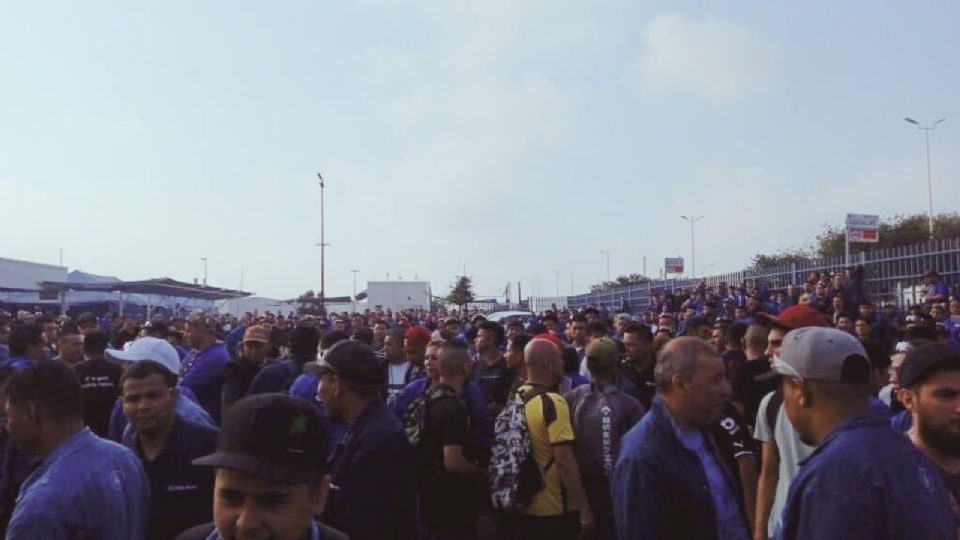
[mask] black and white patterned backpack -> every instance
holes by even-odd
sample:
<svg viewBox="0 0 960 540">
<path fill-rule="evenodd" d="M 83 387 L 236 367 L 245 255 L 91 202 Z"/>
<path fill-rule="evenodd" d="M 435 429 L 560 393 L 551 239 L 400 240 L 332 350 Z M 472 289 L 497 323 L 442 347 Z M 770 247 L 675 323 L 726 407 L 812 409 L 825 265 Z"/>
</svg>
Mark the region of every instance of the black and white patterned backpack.
<svg viewBox="0 0 960 540">
<path fill-rule="evenodd" d="M 527 403 L 548 391 L 545 387 L 535 386 L 525 392 L 517 392 L 496 418 L 495 427 L 495 436 L 489 468 L 491 502 L 496 510 L 515 511 L 529 504 L 533 498 L 544 486 L 544 476 L 554 462 L 552 458 L 541 471 L 534 457 L 525 414 L 525 407 Z M 557 419 L 554 401 L 548 397 L 541 397 L 546 425 Z"/>
</svg>

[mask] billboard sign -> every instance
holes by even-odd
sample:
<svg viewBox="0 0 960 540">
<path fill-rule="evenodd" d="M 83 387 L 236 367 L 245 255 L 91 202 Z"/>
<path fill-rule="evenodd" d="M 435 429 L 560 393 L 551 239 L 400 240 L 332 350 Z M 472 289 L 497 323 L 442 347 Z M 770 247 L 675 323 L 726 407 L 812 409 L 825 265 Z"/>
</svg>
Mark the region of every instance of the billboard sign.
<svg viewBox="0 0 960 540">
<path fill-rule="evenodd" d="M 684 271 L 684 262 L 683 258 L 665 258 L 665 274 L 682 274 Z"/>
<path fill-rule="evenodd" d="M 879 230 L 880 220 L 878 215 L 847 214 L 846 219 L 846 233 L 848 242 L 875 243 L 879 243 Z"/>
</svg>

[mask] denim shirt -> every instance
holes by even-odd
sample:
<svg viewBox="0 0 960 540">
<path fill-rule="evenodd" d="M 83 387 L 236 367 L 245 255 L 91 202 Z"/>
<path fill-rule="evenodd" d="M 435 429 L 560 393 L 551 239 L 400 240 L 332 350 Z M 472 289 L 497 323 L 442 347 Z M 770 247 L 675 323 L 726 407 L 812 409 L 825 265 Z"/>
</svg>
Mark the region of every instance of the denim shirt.
<svg viewBox="0 0 960 540">
<path fill-rule="evenodd" d="M 713 540 L 718 539 L 717 516 L 708 478 L 698 454 L 685 447 L 677 436 L 672 418 L 661 398 L 657 396 L 653 400 L 650 411 L 626 435 L 621 443 L 620 454 L 611 477 L 613 509 L 620 540 Z M 703 432 L 704 443 L 709 448 L 734 494 L 743 525 L 747 527 L 746 515 L 742 507 L 741 491 L 731 444 L 722 428 Z"/>
<path fill-rule="evenodd" d="M 88 428 L 84 428 L 61 443 L 24 482 L 7 531 L 6 539 L 45 540 L 92 538 L 103 540 L 126 540 L 142 538 L 146 532 L 150 498 L 149 485 L 139 459 L 129 450 L 115 443 L 96 437 Z"/>
<path fill-rule="evenodd" d="M 890 418 L 873 410 L 853 417 L 838 426 L 801 465 L 800 472 L 791 485 L 782 516 L 775 529 L 775 539 L 851 540 L 883 538 L 888 539 L 956 540 L 955 524 L 946 488 L 936 467 L 901 434 L 890 428 Z"/>
</svg>

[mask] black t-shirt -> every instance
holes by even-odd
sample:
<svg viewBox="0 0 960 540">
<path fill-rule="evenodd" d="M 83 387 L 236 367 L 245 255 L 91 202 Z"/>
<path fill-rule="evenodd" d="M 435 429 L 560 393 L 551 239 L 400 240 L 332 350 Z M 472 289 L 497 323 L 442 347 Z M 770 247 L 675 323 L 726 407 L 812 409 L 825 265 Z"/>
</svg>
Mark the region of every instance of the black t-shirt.
<svg viewBox="0 0 960 540">
<path fill-rule="evenodd" d="M 109 421 L 114 405 L 121 392 L 119 381 L 123 371 L 120 366 L 113 364 L 102 358 L 95 358 L 78 363 L 73 368 L 81 384 L 83 401 L 83 414 L 84 424 L 89 427 L 99 437 L 107 437 Z"/>
<path fill-rule="evenodd" d="M 760 357 L 755 360 L 747 362 L 736 374 L 732 382 L 732 396 L 731 401 L 744 405 L 744 421 L 751 426 L 755 425 L 760 402 L 769 393 L 777 389 L 777 379 L 771 369 L 769 360 L 765 357 Z"/>
<path fill-rule="evenodd" d="M 233 360 L 227 363 L 224 369 L 224 382 L 222 388 L 222 409 L 225 409 L 238 400 L 246 396 L 254 379 L 260 371 L 261 366 L 241 357 L 237 360 Z"/>
<path fill-rule="evenodd" d="M 443 465 L 443 446 L 462 446 L 468 459 L 471 453 L 467 445 L 469 426 L 469 418 L 465 405 L 454 394 L 437 397 L 438 386 L 428 391 L 423 430 L 417 449 L 418 473 L 421 498 L 419 507 L 422 521 L 434 532 L 463 530 L 474 522 L 478 511 L 479 491 L 475 482 L 454 476 L 447 472 Z M 446 387 L 448 395 L 454 393 L 452 388 Z"/>
<path fill-rule="evenodd" d="M 214 477 L 214 469 L 191 464 L 194 459 L 212 453 L 215 449 L 218 430 L 189 422 L 177 417 L 163 449 L 153 461 L 146 460 L 135 437 L 128 438 L 125 443 L 140 458 L 151 487 L 151 504 L 147 540 L 166 540 L 174 537 L 180 532 L 193 526 L 208 522 L 212 517 L 212 508 Z"/>
<path fill-rule="evenodd" d="M 652 365 L 644 370 L 640 371 L 634 363 L 626 361 L 621 364 L 621 375 L 631 381 L 637 388 L 638 393 L 634 395 L 641 403 L 645 410 L 650 410 L 653 399 L 656 393 L 656 388 L 654 376 L 654 370 Z"/>
</svg>

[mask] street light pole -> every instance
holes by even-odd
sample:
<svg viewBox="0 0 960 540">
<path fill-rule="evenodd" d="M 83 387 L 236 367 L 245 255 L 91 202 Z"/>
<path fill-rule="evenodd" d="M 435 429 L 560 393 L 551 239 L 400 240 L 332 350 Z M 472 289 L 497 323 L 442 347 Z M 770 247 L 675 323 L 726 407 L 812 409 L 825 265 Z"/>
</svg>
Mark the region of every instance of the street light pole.
<svg viewBox="0 0 960 540">
<path fill-rule="evenodd" d="M 200 259 L 204 262 L 204 272 L 203 281 L 202 283 L 205 288 L 207 286 L 208 270 L 208 258 L 204 257 Z"/>
<path fill-rule="evenodd" d="M 928 200 L 929 222 L 929 236 L 931 240 L 933 239 L 934 219 L 932 200 L 932 188 L 931 169 L 930 154 L 929 135 L 930 131 L 935 129 L 937 125 L 946 120 L 946 118 L 942 118 L 930 125 L 926 126 L 922 125 L 917 121 L 911 118 L 907 117 L 903 120 L 915 125 L 924 132 L 926 147 L 926 155 L 928 178 Z"/>
<path fill-rule="evenodd" d="M 319 245 L 321 250 L 321 277 L 320 300 L 320 312 L 322 316 L 326 316 L 325 303 L 325 247 L 328 245 L 325 243 L 324 216 L 324 191 L 325 185 L 324 180 L 320 172 L 318 172 L 319 184 L 321 190 L 320 199 L 321 235 L 321 241 Z"/>
<path fill-rule="evenodd" d="M 559 297 L 559 276 L 562 272 L 559 270 L 552 270 L 552 271 L 555 275 L 556 286 L 556 290 L 555 293 L 556 297 Z"/>
<path fill-rule="evenodd" d="M 607 277 L 606 279 L 609 283 L 610 279 L 610 257 L 616 250 L 600 250 L 600 253 L 606 256 L 606 271 Z"/>
<path fill-rule="evenodd" d="M 356 300 L 357 292 L 357 275 L 360 270 L 354 269 L 350 270 L 353 274 L 353 312 L 356 313 L 357 311 L 357 298 Z"/>
<path fill-rule="evenodd" d="M 703 219 L 705 216 L 701 216 L 690 218 L 685 216 L 681 216 L 682 219 L 689 222 L 691 226 L 691 268 L 692 278 L 696 279 L 695 245 L 695 234 L 694 227 L 696 222 Z"/>
</svg>

